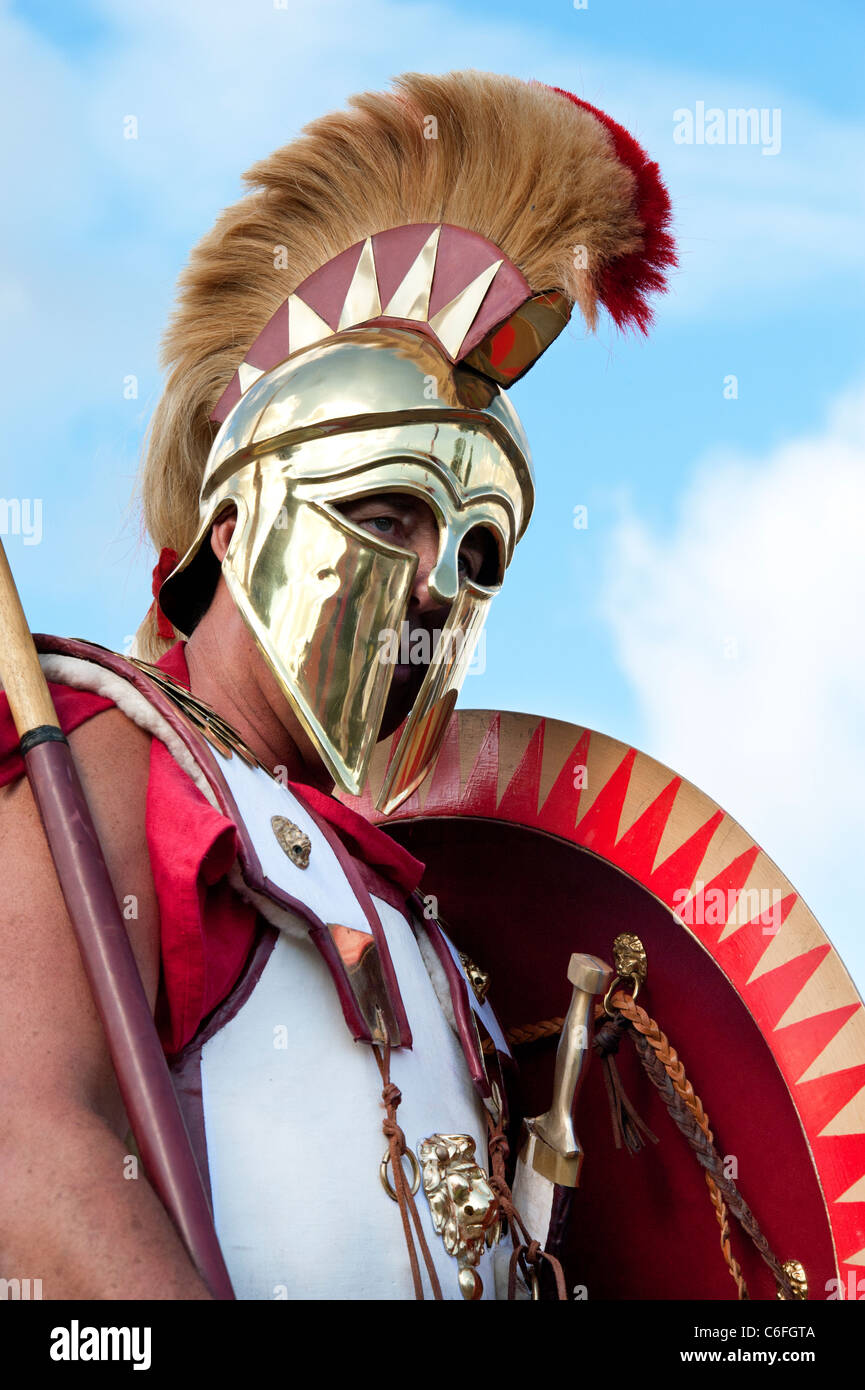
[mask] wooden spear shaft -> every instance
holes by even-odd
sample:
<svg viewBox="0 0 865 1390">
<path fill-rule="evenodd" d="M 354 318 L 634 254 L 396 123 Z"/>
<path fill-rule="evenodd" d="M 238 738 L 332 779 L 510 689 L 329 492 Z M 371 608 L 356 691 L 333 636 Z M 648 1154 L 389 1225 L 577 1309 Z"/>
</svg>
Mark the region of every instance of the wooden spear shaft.
<svg viewBox="0 0 865 1390">
<path fill-rule="evenodd" d="M 175 1225 L 196 1268 L 216 1299 L 233 1299 L 233 1292 L 204 1190 L 134 956 L 70 749 L 61 729 L 3 547 L 0 542 L 0 672 L 23 753 L 28 778 L 36 802 L 118 1080 L 121 1095 L 147 1176 Z"/>
</svg>

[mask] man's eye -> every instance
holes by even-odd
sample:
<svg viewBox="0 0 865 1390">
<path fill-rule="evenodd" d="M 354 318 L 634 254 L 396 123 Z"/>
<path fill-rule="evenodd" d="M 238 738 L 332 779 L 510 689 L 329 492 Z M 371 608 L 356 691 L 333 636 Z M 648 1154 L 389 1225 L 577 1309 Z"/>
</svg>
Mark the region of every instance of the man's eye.
<svg viewBox="0 0 865 1390">
<path fill-rule="evenodd" d="M 373 527 L 378 531 L 382 533 L 387 533 L 393 530 L 395 523 L 393 518 L 385 516 L 370 518 L 363 524 Z"/>
<path fill-rule="evenodd" d="M 467 577 L 473 581 L 477 579 L 482 565 L 482 558 L 474 552 L 467 552 L 461 551 L 458 557 L 458 570 L 461 577 Z"/>
</svg>

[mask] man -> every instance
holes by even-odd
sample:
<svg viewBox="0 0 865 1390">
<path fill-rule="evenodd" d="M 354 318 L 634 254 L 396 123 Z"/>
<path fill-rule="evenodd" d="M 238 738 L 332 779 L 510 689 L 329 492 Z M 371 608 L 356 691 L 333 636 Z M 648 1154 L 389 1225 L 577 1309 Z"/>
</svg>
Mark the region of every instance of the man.
<svg viewBox="0 0 865 1390">
<path fill-rule="evenodd" d="M 169 378 L 153 422 L 143 488 L 146 519 L 159 552 L 154 604 L 137 646 L 157 667 L 136 667 L 82 643 L 43 642 L 47 672 L 81 775 L 210 1194 L 222 1249 L 239 1297 L 493 1297 L 492 1245 L 500 1212 L 485 1171 L 487 1127 L 499 1134 L 507 1119 L 501 1032 L 435 921 L 409 900 L 422 866 L 326 793 L 361 791 L 376 740 L 403 727 L 383 791 L 386 810 L 402 803 L 433 763 L 483 620 L 532 511 L 533 481 L 525 436 L 504 392 L 554 339 L 577 302 L 591 327 L 602 304 L 620 325 L 648 323 L 647 297 L 673 259 L 668 200 L 655 168 L 622 128 L 564 92 L 482 73 L 402 78 L 394 94 L 365 94 L 250 171 L 251 193 L 227 212 L 193 255 L 165 347 Z M 0 1103 L 8 1172 L 0 1216 L 9 1267 L 38 1270 L 47 1298 L 208 1298 L 147 1182 L 129 1179 L 125 1115 L 9 721 L 3 725 L 1 814 L 5 893 L 0 978 Z M 494 1046 L 485 1060 L 478 1028 Z"/>
</svg>

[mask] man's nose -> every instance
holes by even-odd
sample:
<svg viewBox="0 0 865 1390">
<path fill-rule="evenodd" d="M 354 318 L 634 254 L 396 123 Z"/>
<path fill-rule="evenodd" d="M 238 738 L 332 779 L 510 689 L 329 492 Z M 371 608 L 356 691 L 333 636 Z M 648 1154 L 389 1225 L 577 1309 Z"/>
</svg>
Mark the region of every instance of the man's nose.
<svg viewBox="0 0 865 1390">
<path fill-rule="evenodd" d="M 439 558 L 437 539 L 435 543 L 422 546 L 418 551 L 418 564 L 409 607 L 418 615 L 443 609 L 448 610 L 456 598 L 460 580 L 456 550 L 453 545 L 446 545 Z"/>
<path fill-rule="evenodd" d="M 411 611 L 418 616 L 436 612 L 448 613 L 456 595 L 456 586 L 449 584 L 440 566 L 434 568 L 428 565 L 423 571 L 419 565 L 413 586 L 409 606 Z"/>
</svg>

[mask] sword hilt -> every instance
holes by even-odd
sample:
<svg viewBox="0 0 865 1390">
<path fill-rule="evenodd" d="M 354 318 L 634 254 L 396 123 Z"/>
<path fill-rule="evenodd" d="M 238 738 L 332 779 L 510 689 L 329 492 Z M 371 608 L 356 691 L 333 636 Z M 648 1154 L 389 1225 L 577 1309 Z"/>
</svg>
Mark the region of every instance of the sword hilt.
<svg viewBox="0 0 865 1390">
<path fill-rule="evenodd" d="M 556 1056 L 552 1104 L 543 1115 L 525 1121 L 521 1156 L 528 1165 L 553 1182 L 572 1187 L 577 1186 L 584 1153 L 574 1130 L 573 1111 L 577 1094 L 585 1074 L 587 1060 L 590 1010 L 595 997 L 605 991 L 614 972 L 607 963 L 591 955 L 576 953 L 571 956 L 567 974 L 573 989 L 571 1001 L 564 1022 Z"/>
</svg>

